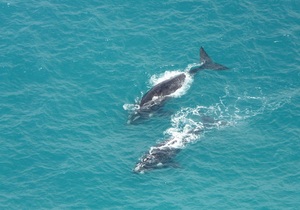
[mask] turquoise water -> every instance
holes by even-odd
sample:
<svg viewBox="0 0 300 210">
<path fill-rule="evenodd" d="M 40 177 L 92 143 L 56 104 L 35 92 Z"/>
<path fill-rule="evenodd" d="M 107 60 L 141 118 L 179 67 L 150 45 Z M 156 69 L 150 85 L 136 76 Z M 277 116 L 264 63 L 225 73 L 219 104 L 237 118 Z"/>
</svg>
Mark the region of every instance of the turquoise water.
<svg viewBox="0 0 300 210">
<path fill-rule="evenodd" d="M 298 209 L 300 205 L 300 138 L 300 50 L 300 2 L 295 0 L 277 1 L 273 0 L 261 1 L 163 1 L 77 1 L 19 1 L 0 1 L 0 88 L 0 209 L 74 209 L 285 209 Z M 130 108 L 154 84 L 156 79 L 165 77 L 166 73 L 183 72 L 199 62 L 199 49 L 201 45 L 216 62 L 231 67 L 226 71 L 201 71 L 192 80 L 191 85 L 164 106 L 162 115 L 156 115 L 135 125 L 127 124 Z M 143 175 L 131 172 L 141 156 L 152 146 L 173 136 L 180 138 L 185 132 L 186 126 L 201 125 L 201 114 L 227 123 L 222 126 L 213 126 L 189 139 L 175 159 L 180 167 L 149 171 Z"/>
</svg>

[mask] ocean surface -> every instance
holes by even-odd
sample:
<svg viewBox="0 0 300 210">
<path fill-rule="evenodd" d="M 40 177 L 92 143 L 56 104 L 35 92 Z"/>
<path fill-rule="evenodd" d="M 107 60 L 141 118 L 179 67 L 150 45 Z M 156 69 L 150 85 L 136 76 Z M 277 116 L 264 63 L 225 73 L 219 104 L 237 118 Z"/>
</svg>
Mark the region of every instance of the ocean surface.
<svg viewBox="0 0 300 210">
<path fill-rule="evenodd" d="M 300 201 L 300 0 L 210 1 L 172 0 L 162 1 L 114 1 L 102 0 L 72 1 L 50 0 L 0 1 L 0 209 L 299 209 Z M 213 60 L 230 68 L 224 71 L 203 70 L 197 73 L 163 107 L 148 118 L 133 124 L 128 124 L 129 116 L 142 96 L 155 84 L 200 64 L 199 49 L 202 45 Z M 150 148 L 169 139 L 175 139 L 177 146 L 181 150 L 174 159 L 177 166 L 151 170 L 142 174 L 133 172 L 135 165 Z M 211 119 L 208 127 L 203 119 Z M 200 127 L 202 132 L 192 132 Z"/>
</svg>

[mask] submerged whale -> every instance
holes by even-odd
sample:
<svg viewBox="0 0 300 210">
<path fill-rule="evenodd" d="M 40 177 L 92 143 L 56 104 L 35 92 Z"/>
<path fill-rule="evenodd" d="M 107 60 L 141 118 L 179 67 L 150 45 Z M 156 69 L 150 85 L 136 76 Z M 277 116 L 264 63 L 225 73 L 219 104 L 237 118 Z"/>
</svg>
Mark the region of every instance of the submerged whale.
<svg viewBox="0 0 300 210">
<path fill-rule="evenodd" d="M 173 167 L 178 168 L 179 164 L 174 161 L 175 156 L 178 154 L 189 141 L 187 140 L 191 138 L 190 134 L 191 135 L 198 134 L 202 132 L 204 128 L 205 127 L 210 125 L 210 127 L 214 123 L 220 121 L 210 120 L 210 122 L 204 122 L 202 127 L 197 127 L 188 131 L 184 137 L 183 136 L 179 137 L 180 138 L 174 136 L 163 142 L 151 147 L 149 151 L 141 157 L 139 162 L 134 166 L 133 172 L 138 173 L 143 173 L 147 171 L 158 169 L 166 168 L 169 167 Z"/>
<path fill-rule="evenodd" d="M 205 130 L 210 129 L 216 127 L 224 126 L 228 125 L 228 122 L 221 120 L 215 119 L 206 115 L 202 115 L 197 122 L 193 122 L 191 125 L 185 126 L 181 133 L 178 135 L 176 134 L 161 143 L 154 146 L 150 147 L 149 151 L 144 154 L 136 164 L 132 172 L 139 173 L 149 172 L 148 171 L 170 167 L 178 168 L 179 164 L 176 162 L 174 160 L 177 154 L 189 143 L 194 141 L 198 138 L 200 133 L 204 132 Z M 187 128 L 189 130 L 184 130 Z"/>
<path fill-rule="evenodd" d="M 140 118 L 148 117 L 152 112 L 158 109 L 163 105 L 166 100 L 170 98 L 172 93 L 174 93 L 183 86 L 186 79 L 187 74 L 193 75 L 199 71 L 204 69 L 221 70 L 225 70 L 229 68 L 220 64 L 214 62 L 205 51 L 202 46 L 200 49 L 200 65 L 191 69 L 186 73 L 182 73 L 171 78 L 161 82 L 152 87 L 142 98 L 138 105 L 138 109 L 136 109 L 134 113 L 130 116 L 129 123 L 130 123 Z"/>
<path fill-rule="evenodd" d="M 179 148 L 174 147 L 167 145 L 173 140 L 171 139 L 168 140 L 158 145 L 151 147 L 149 151 L 142 157 L 133 170 L 136 173 L 143 173 L 150 170 L 159 169 L 169 167 L 178 167 L 178 164 L 173 161 L 174 157 L 179 153 L 181 149 Z"/>
</svg>

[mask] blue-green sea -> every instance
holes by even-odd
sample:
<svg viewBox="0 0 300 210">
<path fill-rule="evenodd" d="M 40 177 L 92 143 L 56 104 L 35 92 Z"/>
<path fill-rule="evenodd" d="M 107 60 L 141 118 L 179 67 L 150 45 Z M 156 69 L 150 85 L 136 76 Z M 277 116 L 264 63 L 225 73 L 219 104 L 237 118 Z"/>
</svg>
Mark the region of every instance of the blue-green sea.
<svg viewBox="0 0 300 210">
<path fill-rule="evenodd" d="M 263 1 L 229 0 L 210 1 L 174 0 L 109 1 L 15 0 L 0 1 L 0 209 L 299 209 L 300 201 L 300 0 L 267 0 Z M 142 97 L 157 81 L 166 79 L 175 73 L 186 72 L 191 68 L 200 64 L 198 49 L 202 46 L 213 60 L 231 69 L 222 71 L 205 70 L 198 72 L 176 97 L 172 97 L 160 110 L 148 118 L 133 124 L 128 123 L 130 113 Z M 148 171 L 142 174 L 133 172 L 135 165 L 149 149 L 169 138 L 177 139 L 181 150 L 174 158 L 177 167 L 169 167 Z M 190 128 L 203 126 L 203 117 L 215 120 L 212 126 L 204 126 L 202 132 L 192 133 Z"/>
</svg>

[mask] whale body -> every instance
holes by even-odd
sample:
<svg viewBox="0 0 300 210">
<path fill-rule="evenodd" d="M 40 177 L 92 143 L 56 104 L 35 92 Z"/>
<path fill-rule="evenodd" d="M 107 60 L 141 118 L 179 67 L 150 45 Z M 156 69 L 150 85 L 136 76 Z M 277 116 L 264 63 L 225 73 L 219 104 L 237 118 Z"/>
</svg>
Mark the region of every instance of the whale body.
<svg viewBox="0 0 300 210">
<path fill-rule="evenodd" d="M 225 70 L 229 68 L 220 64 L 214 62 L 208 55 L 202 46 L 200 49 L 200 65 L 189 70 L 188 72 L 177 75 L 159 83 L 154 86 L 143 96 L 141 100 L 138 104 L 138 108 L 132 114 L 129 119 L 129 124 L 140 118 L 144 118 L 150 116 L 152 112 L 159 109 L 168 99 L 172 97 L 172 94 L 182 87 L 186 80 L 187 74 L 193 75 L 199 71 L 204 69 L 221 70 Z"/>
<path fill-rule="evenodd" d="M 178 167 L 178 164 L 173 161 L 174 157 L 179 153 L 181 149 L 168 146 L 167 145 L 172 139 L 168 140 L 163 143 L 156 146 L 151 147 L 149 151 L 144 155 L 136 165 L 133 170 L 136 173 L 143 173 L 146 171 L 164 168 L 172 166 L 174 167 Z"/>
</svg>

